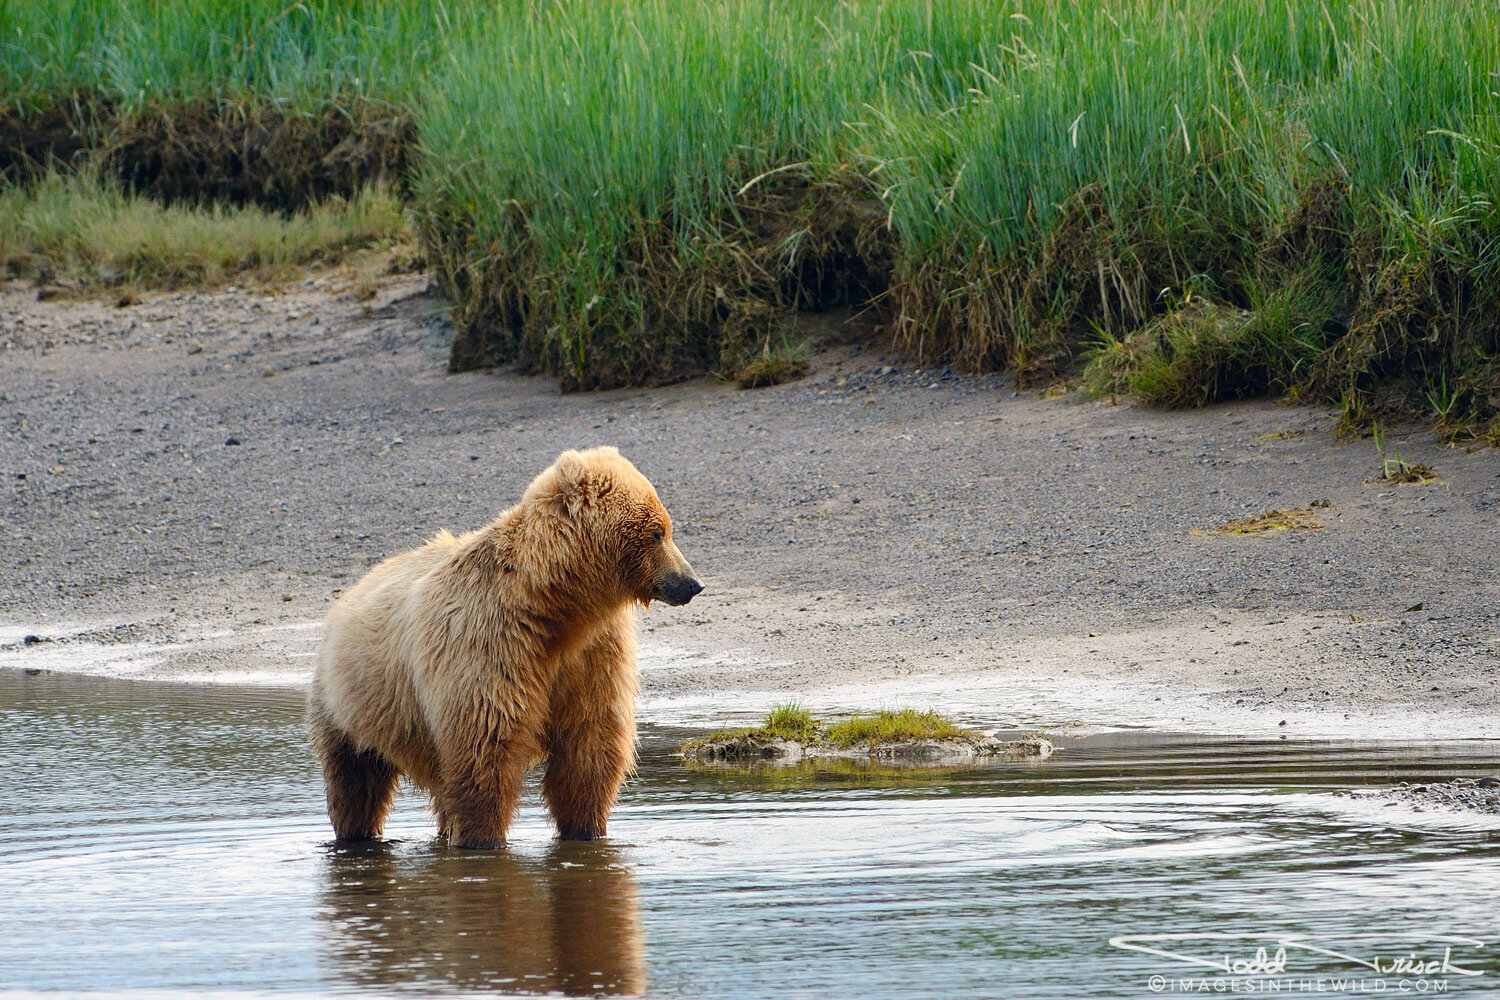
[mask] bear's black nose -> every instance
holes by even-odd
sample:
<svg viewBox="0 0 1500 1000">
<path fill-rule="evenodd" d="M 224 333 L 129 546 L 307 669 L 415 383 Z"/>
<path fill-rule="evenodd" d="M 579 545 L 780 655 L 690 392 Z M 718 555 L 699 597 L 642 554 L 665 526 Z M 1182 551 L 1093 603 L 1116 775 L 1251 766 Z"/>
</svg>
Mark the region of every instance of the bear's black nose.
<svg viewBox="0 0 1500 1000">
<path fill-rule="evenodd" d="M 673 575 L 664 579 L 656 589 L 654 596 L 668 604 L 675 606 L 685 605 L 694 597 L 703 590 L 703 585 L 694 577 L 683 575 Z"/>
</svg>

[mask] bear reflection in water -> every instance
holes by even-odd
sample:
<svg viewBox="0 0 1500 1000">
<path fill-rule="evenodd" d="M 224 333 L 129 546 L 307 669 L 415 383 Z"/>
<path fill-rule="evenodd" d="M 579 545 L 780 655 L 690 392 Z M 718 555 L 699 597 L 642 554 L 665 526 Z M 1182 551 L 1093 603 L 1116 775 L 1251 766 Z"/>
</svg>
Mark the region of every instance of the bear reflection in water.
<svg viewBox="0 0 1500 1000">
<path fill-rule="evenodd" d="M 643 993 L 647 985 L 636 883 L 615 850 L 603 843 L 556 842 L 542 858 L 529 858 L 509 852 L 462 852 L 423 847 L 417 851 L 380 841 L 333 846 L 328 857 L 324 898 L 326 953 L 339 975 L 354 984 L 368 986 L 490 987 L 512 992 L 588 995 Z"/>
</svg>

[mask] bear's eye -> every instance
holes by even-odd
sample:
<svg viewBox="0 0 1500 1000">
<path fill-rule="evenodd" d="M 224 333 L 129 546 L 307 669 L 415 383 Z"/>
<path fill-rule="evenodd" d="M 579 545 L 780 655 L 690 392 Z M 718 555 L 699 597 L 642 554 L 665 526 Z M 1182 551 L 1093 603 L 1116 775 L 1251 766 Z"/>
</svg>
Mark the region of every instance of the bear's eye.
<svg viewBox="0 0 1500 1000">
<path fill-rule="evenodd" d="M 665 530 L 661 528 L 657 528 L 652 532 L 654 540 L 660 541 L 665 538 Z"/>
</svg>

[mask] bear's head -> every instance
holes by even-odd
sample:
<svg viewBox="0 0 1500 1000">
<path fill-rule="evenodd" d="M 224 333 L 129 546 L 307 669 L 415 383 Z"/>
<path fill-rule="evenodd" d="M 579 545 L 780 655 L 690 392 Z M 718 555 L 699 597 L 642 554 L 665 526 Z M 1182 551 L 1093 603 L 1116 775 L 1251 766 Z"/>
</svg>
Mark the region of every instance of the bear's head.
<svg viewBox="0 0 1500 1000">
<path fill-rule="evenodd" d="M 529 485 L 523 503 L 530 503 L 552 525 L 564 551 L 559 553 L 610 595 L 646 603 L 656 599 L 672 605 L 684 605 L 704 588 L 674 543 L 671 520 L 651 483 L 613 447 L 597 447 L 581 451 L 567 450 Z"/>
</svg>

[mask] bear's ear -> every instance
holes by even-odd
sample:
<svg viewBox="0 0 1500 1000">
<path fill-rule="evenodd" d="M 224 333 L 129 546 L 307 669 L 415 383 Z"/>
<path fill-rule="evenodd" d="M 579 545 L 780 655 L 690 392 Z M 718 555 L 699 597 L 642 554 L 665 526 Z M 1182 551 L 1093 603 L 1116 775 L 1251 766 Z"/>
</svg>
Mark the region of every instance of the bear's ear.
<svg viewBox="0 0 1500 1000">
<path fill-rule="evenodd" d="M 570 487 L 579 486 L 585 483 L 589 474 L 589 469 L 581 453 L 576 450 L 568 450 L 561 453 L 554 462 L 552 468 L 559 486 Z"/>
<path fill-rule="evenodd" d="M 579 452 L 571 450 L 562 453 L 548 470 L 533 482 L 527 494 L 559 507 L 570 515 L 576 515 L 596 503 L 610 489 L 606 478 L 591 466 Z"/>
</svg>

